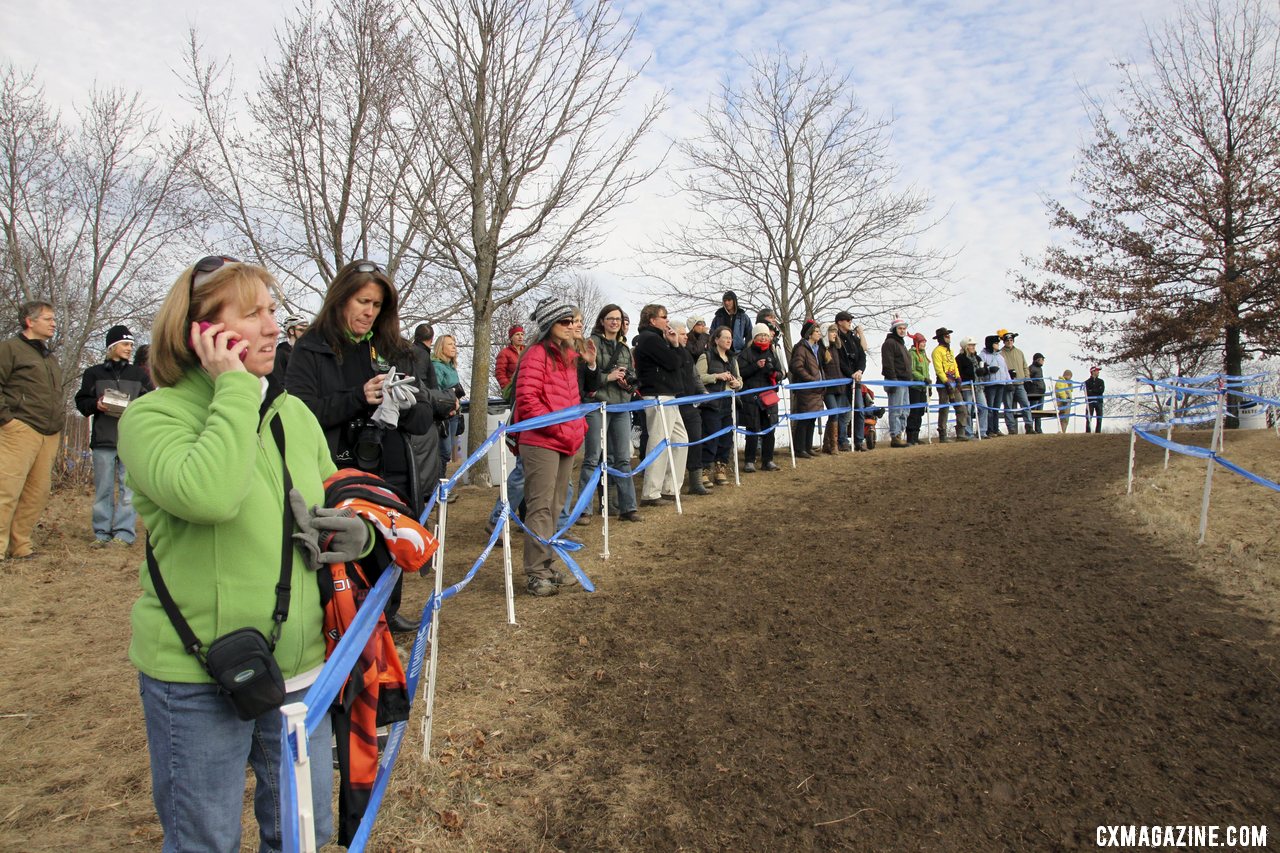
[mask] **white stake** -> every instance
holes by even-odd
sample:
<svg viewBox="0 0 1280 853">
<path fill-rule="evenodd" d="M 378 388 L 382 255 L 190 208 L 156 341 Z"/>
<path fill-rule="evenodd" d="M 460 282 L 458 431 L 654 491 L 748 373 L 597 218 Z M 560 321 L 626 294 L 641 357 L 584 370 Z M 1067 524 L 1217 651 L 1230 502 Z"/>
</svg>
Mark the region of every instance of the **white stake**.
<svg viewBox="0 0 1280 853">
<path fill-rule="evenodd" d="M 295 761 L 291 756 L 281 756 L 282 761 L 289 760 L 292 766 L 299 836 L 299 853 L 313 853 L 317 850 L 314 825 L 315 821 L 308 740 L 305 723 L 307 704 L 300 702 L 285 704 L 279 709 L 284 719 L 284 727 L 297 745 L 297 756 Z"/>
<path fill-rule="evenodd" d="M 1131 426 L 1131 439 L 1129 453 L 1128 473 L 1127 494 L 1132 494 L 1133 490 L 1134 473 L 1136 454 L 1137 429 Z"/>
<path fill-rule="evenodd" d="M 795 425 L 791 419 L 791 415 L 794 410 L 793 397 L 789 382 L 785 384 L 787 407 L 787 419 L 788 427 L 787 436 L 792 468 L 796 469 L 795 443 L 794 439 L 795 435 L 793 427 Z M 775 445 L 777 440 L 778 430 L 775 426 Z M 783 420 L 779 417 L 779 426 Z"/>
<path fill-rule="evenodd" d="M 659 398 L 655 398 L 662 427 L 663 437 L 667 442 L 665 450 L 671 481 L 674 487 L 675 505 L 677 513 L 682 515 L 682 505 L 680 497 L 680 482 L 677 478 L 669 426 L 666 417 L 666 409 Z"/>
<path fill-rule="evenodd" d="M 603 530 L 603 551 L 601 555 L 603 559 L 610 559 L 610 515 L 608 497 L 609 493 L 608 484 L 608 465 L 607 430 L 608 416 L 606 405 L 603 401 L 600 405 L 600 441 L 599 445 L 601 453 L 600 463 L 601 471 L 601 484 L 603 493 L 602 504 Z"/>
<path fill-rule="evenodd" d="M 423 761 L 429 760 L 433 723 L 434 700 L 436 691 L 438 660 L 438 644 L 440 613 L 440 596 L 443 586 L 443 573 L 447 524 L 448 493 L 446 487 L 447 480 L 441 478 L 439 491 L 438 510 L 438 547 L 434 557 L 434 608 L 432 613 L 428 640 L 430 648 L 427 682 L 425 688 L 425 710 L 423 722 Z"/>
<path fill-rule="evenodd" d="M 511 537 L 511 516 L 515 514 L 508 504 L 509 500 L 507 461 L 507 452 L 504 440 L 498 443 L 501 476 L 500 485 L 500 499 L 503 509 L 503 529 L 501 533 L 503 554 L 505 592 L 508 624 L 513 625 L 517 624 L 515 611 Z"/>
</svg>

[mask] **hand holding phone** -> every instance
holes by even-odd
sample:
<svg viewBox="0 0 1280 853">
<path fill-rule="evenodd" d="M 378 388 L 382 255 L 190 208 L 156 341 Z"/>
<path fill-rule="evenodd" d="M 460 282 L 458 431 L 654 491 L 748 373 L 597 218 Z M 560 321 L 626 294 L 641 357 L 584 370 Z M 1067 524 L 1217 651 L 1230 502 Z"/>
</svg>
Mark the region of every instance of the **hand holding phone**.
<svg viewBox="0 0 1280 853">
<path fill-rule="evenodd" d="M 247 356 L 248 342 L 241 340 L 238 334 L 225 329 L 225 325 L 202 322 L 191 324 L 190 342 L 193 351 L 206 371 L 214 378 L 222 373 L 234 370 L 245 370 L 243 363 Z M 220 353 L 219 346 L 225 348 Z"/>
</svg>

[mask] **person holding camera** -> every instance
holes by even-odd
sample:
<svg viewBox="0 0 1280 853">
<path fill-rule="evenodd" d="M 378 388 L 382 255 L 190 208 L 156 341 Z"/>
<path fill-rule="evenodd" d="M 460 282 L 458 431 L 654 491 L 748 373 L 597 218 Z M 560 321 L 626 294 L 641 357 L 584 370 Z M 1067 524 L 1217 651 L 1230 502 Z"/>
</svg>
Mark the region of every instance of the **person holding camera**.
<svg viewBox="0 0 1280 853">
<path fill-rule="evenodd" d="M 625 314 L 617 304 L 609 304 L 600 310 L 590 335 L 598 353 L 597 366 L 600 384 L 594 395 L 595 401 L 610 404 L 630 403 L 635 395 L 637 380 L 633 367 L 631 351 L 625 342 L 623 331 Z M 623 521 L 636 522 L 641 521 L 631 471 L 631 456 L 632 412 L 607 412 L 605 428 L 605 454 L 608 466 L 619 474 L 610 475 L 609 486 L 614 492 L 609 505 Z"/>
<path fill-rule="evenodd" d="M 151 370 L 158 389 L 130 403 L 119 422 L 118 450 L 148 533 L 147 559 L 140 571 L 142 594 L 132 609 L 129 657 L 138 670 L 152 778 L 152 794 L 164 833 L 162 850 L 239 850 L 247 763 L 256 775 L 254 806 L 261 850 L 282 849 L 278 788 L 283 702 L 299 701 L 318 676 L 325 659 L 320 590 L 314 566 L 294 544 L 295 525 L 321 522 L 322 509 L 303 519 L 292 506 L 291 488 L 306 505 L 324 504 L 324 479 L 336 470 L 325 437 L 308 407 L 271 381 L 278 332 L 271 293 L 277 283 L 264 268 L 213 255 L 184 270 L 158 311 L 152 333 Z M 326 714 L 308 740 L 316 840 L 322 846 L 333 833 L 331 722 Z M 352 559 L 365 551 L 370 533 L 362 520 L 335 517 L 335 559 Z"/>
<path fill-rule="evenodd" d="M 401 338 L 397 292 L 389 276 L 376 264 L 367 260 L 353 260 L 340 269 L 330 285 L 313 325 L 296 345 L 289 364 L 285 389 L 305 403 L 323 428 L 333 462 L 340 468 L 354 468 L 380 476 L 401 493 L 415 513 L 420 512 L 426 500 L 420 491 L 409 435 L 437 435 L 435 403 L 421 401 L 416 384 L 387 388 L 389 370 L 395 369 L 407 374 L 414 368 L 409 343 Z M 398 582 L 386 606 L 387 623 L 393 632 L 412 632 L 418 626 L 398 615 L 402 585 Z M 394 423 L 389 423 L 384 398 L 394 389 Z M 450 416 L 458 411 L 455 401 Z M 448 388 L 437 393 L 453 394 Z"/>
<path fill-rule="evenodd" d="M 1001 338 L 997 335 L 987 335 L 984 340 L 984 347 L 978 355 L 983 365 L 978 374 L 987 403 L 986 421 L 987 425 L 986 437 L 998 437 L 1006 434 L 999 430 L 1001 410 L 1007 407 L 1010 394 L 1010 373 L 1001 352 Z"/>
<path fill-rule="evenodd" d="M 92 419 L 90 443 L 93 465 L 95 492 L 91 523 L 97 546 L 109 544 L 132 545 L 136 536 L 136 514 L 132 501 L 132 494 L 125 482 L 125 469 L 117 453 L 118 420 L 131 402 L 153 388 L 146 370 L 130 363 L 135 338 L 126 326 L 118 325 L 108 330 L 106 337 L 106 358 L 103 363 L 91 366 L 83 374 L 81 386 L 75 397 L 75 405 L 81 414 Z"/>
</svg>

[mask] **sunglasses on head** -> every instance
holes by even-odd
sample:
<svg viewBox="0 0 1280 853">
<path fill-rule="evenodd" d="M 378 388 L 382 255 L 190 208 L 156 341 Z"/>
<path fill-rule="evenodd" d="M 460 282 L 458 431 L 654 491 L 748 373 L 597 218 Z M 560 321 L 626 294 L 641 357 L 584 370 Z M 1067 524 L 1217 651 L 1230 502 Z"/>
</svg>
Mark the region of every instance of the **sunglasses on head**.
<svg viewBox="0 0 1280 853">
<path fill-rule="evenodd" d="M 188 289 L 193 296 L 194 288 L 198 283 L 197 278 L 210 274 L 228 263 L 240 263 L 239 259 L 228 256 L 205 256 L 193 264 L 191 282 Z"/>
<path fill-rule="evenodd" d="M 353 271 L 359 273 L 384 273 L 383 269 L 377 264 L 371 261 L 364 260 L 354 264 Z"/>
</svg>

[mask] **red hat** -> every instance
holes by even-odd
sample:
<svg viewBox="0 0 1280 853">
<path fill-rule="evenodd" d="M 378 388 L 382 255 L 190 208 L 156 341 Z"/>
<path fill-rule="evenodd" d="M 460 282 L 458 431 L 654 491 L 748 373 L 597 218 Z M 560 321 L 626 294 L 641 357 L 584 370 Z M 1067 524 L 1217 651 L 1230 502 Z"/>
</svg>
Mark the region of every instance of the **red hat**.
<svg viewBox="0 0 1280 853">
<path fill-rule="evenodd" d="M 508 338 L 513 337 L 517 333 L 522 333 L 525 331 L 522 325 L 517 324 L 511 326 L 508 331 Z"/>
<path fill-rule="evenodd" d="M 922 343 L 927 341 L 927 338 L 922 334 L 917 332 L 911 335 L 913 342 L 918 343 Z"/>
<path fill-rule="evenodd" d="M 1090 372 L 1100 372 L 1102 368 L 1098 365 L 1094 365 L 1090 367 Z"/>
</svg>

